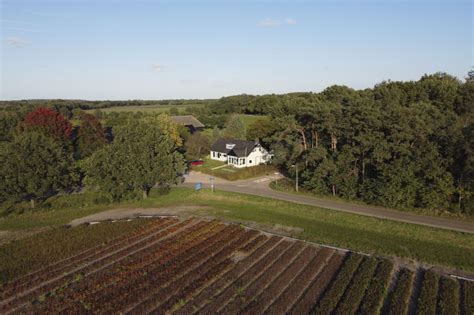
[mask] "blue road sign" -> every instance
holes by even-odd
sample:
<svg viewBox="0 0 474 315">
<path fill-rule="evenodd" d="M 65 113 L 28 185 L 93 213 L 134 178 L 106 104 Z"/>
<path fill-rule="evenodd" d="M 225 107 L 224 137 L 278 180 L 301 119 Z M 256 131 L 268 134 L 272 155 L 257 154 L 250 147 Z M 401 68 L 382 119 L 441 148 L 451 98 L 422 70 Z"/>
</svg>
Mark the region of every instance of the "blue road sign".
<svg viewBox="0 0 474 315">
<path fill-rule="evenodd" d="M 202 187 L 202 183 L 200 182 L 198 183 L 196 183 L 195 186 L 195 190 L 197 191 L 201 189 Z"/>
</svg>

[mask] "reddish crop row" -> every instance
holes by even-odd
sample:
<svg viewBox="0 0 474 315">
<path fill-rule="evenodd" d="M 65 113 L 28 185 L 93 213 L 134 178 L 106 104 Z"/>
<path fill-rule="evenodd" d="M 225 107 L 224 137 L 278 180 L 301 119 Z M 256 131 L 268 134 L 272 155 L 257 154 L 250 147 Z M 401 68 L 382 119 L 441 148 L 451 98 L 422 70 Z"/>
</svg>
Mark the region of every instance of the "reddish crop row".
<svg viewBox="0 0 474 315">
<path fill-rule="evenodd" d="M 357 269 L 363 259 L 362 256 L 355 254 L 349 254 L 345 262 L 334 281 L 325 293 L 321 300 L 319 302 L 315 310 L 315 314 L 328 314 L 332 312 L 336 308 L 337 304 L 344 293 L 351 280 L 354 273 Z"/>
<path fill-rule="evenodd" d="M 257 237 L 258 232 L 254 231 L 247 231 L 241 238 L 229 244 L 217 253 L 204 262 L 196 268 L 190 271 L 185 277 L 181 277 L 178 281 L 174 281 L 166 290 L 167 292 L 166 297 L 162 299 L 155 297 L 155 305 L 160 305 L 152 310 L 153 313 L 162 314 L 167 310 L 172 308 L 178 301 L 183 300 L 191 295 L 211 279 L 215 278 L 234 264 L 232 259 L 228 256 L 233 252 L 240 249 L 246 244 Z"/>
<path fill-rule="evenodd" d="M 98 259 L 94 261 L 86 263 L 72 273 L 64 275 L 60 275 L 54 279 L 45 278 L 41 285 L 35 288 L 31 288 L 25 291 L 16 293 L 14 299 L 9 299 L 2 301 L 1 311 L 11 310 L 26 304 L 27 302 L 38 298 L 42 299 L 45 294 L 56 288 L 66 284 L 75 282 L 79 278 L 90 273 L 107 267 L 117 261 L 125 258 L 135 252 L 135 251 L 142 250 L 151 243 L 157 242 L 168 235 L 183 228 L 191 223 L 191 220 L 186 220 L 174 225 L 167 229 L 141 241 L 111 254 L 104 258 Z"/>
<path fill-rule="evenodd" d="M 244 274 L 229 285 L 219 294 L 213 299 L 213 303 L 205 306 L 200 312 L 210 314 L 214 314 L 220 311 L 226 305 L 229 300 L 242 293 L 248 283 L 250 283 L 261 274 L 266 271 L 267 268 L 290 248 L 291 243 L 287 241 L 282 241 L 265 256 L 249 269 Z"/>
<path fill-rule="evenodd" d="M 155 231 L 159 231 L 172 224 L 178 222 L 178 220 L 166 219 L 158 220 L 153 224 L 146 226 L 127 236 L 120 237 L 104 245 L 103 244 L 84 251 L 72 257 L 60 261 L 37 271 L 29 274 L 4 287 L 0 299 L 4 300 L 16 294 L 16 292 L 20 292 L 26 288 L 35 286 L 48 279 L 52 278 L 56 275 L 69 272 L 67 271 L 73 269 L 85 261 L 96 259 L 107 253 L 109 253 L 134 242 L 140 239 L 145 235 Z"/>
<path fill-rule="evenodd" d="M 217 226 L 213 224 L 202 223 L 202 225 L 195 225 L 171 237 L 164 242 L 149 248 L 138 255 L 134 255 L 129 257 L 115 266 L 112 270 L 106 270 L 96 275 L 88 281 L 85 281 L 80 288 L 76 287 L 70 287 L 70 296 L 63 299 L 68 303 L 59 303 L 61 307 L 69 312 L 80 309 L 81 305 L 78 300 L 88 304 L 92 310 L 97 304 L 104 308 L 114 300 L 113 292 L 117 297 L 124 292 L 128 292 L 129 287 L 134 285 L 150 274 L 158 265 L 167 263 L 171 259 L 184 253 L 189 250 L 204 244 L 206 247 L 209 242 L 209 238 L 222 231 L 222 226 Z M 90 286 L 95 284 L 96 290 L 90 290 Z"/>
<path fill-rule="evenodd" d="M 83 281 L 75 284 L 69 287 L 59 295 L 56 296 L 55 303 L 48 303 L 49 306 L 54 308 L 54 304 L 64 307 L 69 307 L 79 298 L 86 302 L 91 295 L 95 298 L 108 291 L 106 289 L 110 284 L 116 287 L 121 283 L 127 284 L 136 278 L 144 275 L 147 271 L 146 267 L 154 263 L 164 255 L 168 255 L 173 250 L 185 250 L 194 246 L 196 242 L 203 241 L 206 234 L 211 236 L 220 230 L 215 224 L 207 224 L 204 222 L 200 222 L 178 232 L 168 238 L 132 255 L 127 256 L 126 258 L 116 262 L 107 268 L 94 273 L 92 277 L 87 281 Z M 191 245 L 186 243 L 191 241 Z"/>
<path fill-rule="evenodd" d="M 240 277 L 247 270 L 257 262 L 282 239 L 279 237 L 274 237 L 268 238 L 262 235 L 257 238 L 262 240 L 260 241 L 266 241 L 260 246 L 257 249 L 234 267 L 210 284 L 190 300 L 175 313 L 178 314 L 189 314 L 201 308 L 213 298 L 216 292 L 220 292 L 236 279 Z M 244 248 L 244 251 L 248 248 Z"/>
<path fill-rule="evenodd" d="M 322 270 L 313 281 L 305 293 L 298 302 L 294 301 L 290 304 L 294 306 L 291 310 L 291 314 L 309 314 L 314 307 L 317 302 L 330 283 L 334 278 L 344 259 L 344 256 L 336 253 L 332 254 L 332 253 L 326 255 L 331 257 L 326 266 L 324 265 Z M 319 262 L 314 265 L 316 266 L 322 262 L 324 263 L 326 258 L 322 258 Z M 268 311 L 279 308 L 274 306 L 279 304 L 275 303 Z M 291 295 L 292 293 L 291 288 L 287 292 Z M 318 271 L 321 267 L 317 267 Z M 323 249 L 323 251 L 327 249 Z"/>
<path fill-rule="evenodd" d="M 103 246 L 91 248 L 51 266 L 53 271 L 44 270 L 32 273 L 32 287 L 24 287 L 28 281 L 22 278 L 9 285 L 8 293 L 2 292 L 9 299 L 0 301 L 2 313 L 36 313 L 57 314 L 97 313 L 210 314 L 309 314 L 378 314 L 384 301 L 383 314 L 404 314 L 408 312 L 438 314 L 473 313 L 473 284 L 442 277 L 430 270 L 424 272 L 419 298 L 414 299 L 414 273 L 403 267 L 397 274 L 392 290 L 386 294 L 392 275 L 393 264 L 389 261 L 315 246 L 302 242 L 264 234 L 238 226 L 193 219 L 183 221 L 168 219 L 158 221 L 125 237 L 117 238 Z M 408 311 L 409 300 L 414 302 Z"/>
<path fill-rule="evenodd" d="M 207 243 L 199 250 L 193 248 L 188 251 L 180 253 L 171 253 L 151 266 L 146 271 L 146 277 L 142 277 L 134 281 L 130 281 L 123 286 L 110 290 L 99 299 L 94 301 L 94 305 L 102 312 L 104 312 L 115 307 L 112 301 L 119 301 L 120 309 L 129 310 L 140 304 L 154 294 L 154 292 L 167 284 L 180 274 L 187 271 L 190 266 L 194 264 L 199 264 L 202 260 L 201 253 L 207 253 L 220 243 L 228 242 L 239 236 L 243 232 L 235 227 L 230 227 L 223 232 L 221 237 L 215 237 L 211 240 L 207 238 Z M 158 288 L 155 283 L 161 283 Z"/>
<path fill-rule="evenodd" d="M 264 312 L 273 302 L 289 285 L 301 272 L 305 270 L 306 266 L 313 260 L 317 253 L 317 249 L 311 246 L 307 246 L 288 268 L 273 281 L 255 300 L 251 302 L 243 312 L 245 314 L 263 314 Z"/>
<path fill-rule="evenodd" d="M 238 298 L 234 299 L 223 308 L 221 312 L 227 314 L 234 314 L 239 312 L 239 310 L 243 309 L 259 295 L 283 270 L 295 260 L 304 248 L 304 244 L 300 242 L 296 242 L 276 260 L 271 263 L 266 271 L 259 276 L 251 280 L 247 285 L 244 291 L 239 294 Z"/>
</svg>

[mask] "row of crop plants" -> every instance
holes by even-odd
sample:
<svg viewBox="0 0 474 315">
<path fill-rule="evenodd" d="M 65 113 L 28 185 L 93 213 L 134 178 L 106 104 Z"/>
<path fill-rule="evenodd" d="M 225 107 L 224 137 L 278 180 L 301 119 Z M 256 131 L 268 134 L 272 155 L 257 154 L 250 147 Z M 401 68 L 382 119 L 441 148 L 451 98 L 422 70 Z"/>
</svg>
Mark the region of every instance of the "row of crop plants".
<svg viewBox="0 0 474 315">
<path fill-rule="evenodd" d="M 240 236 L 243 232 L 238 227 L 231 227 L 223 232 L 217 237 L 208 238 L 207 244 L 203 243 L 202 246 L 197 246 L 187 251 L 169 258 L 161 261 L 154 268 L 149 270 L 146 277 L 141 281 L 134 283 L 130 283 L 116 291 L 112 292 L 110 296 L 104 296 L 103 300 L 97 302 L 106 302 L 111 299 L 115 300 L 117 296 L 121 302 L 121 308 L 128 311 L 136 307 L 148 299 L 157 291 L 159 290 L 181 274 L 187 271 L 193 264 L 200 264 L 206 256 L 224 243 L 232 241 Z M 112 310 L 114 306 L 100 305 L 102 311 Z M 158 286 L 154 285 L 157 283 L 161 284 Z"/>
<path fill-rule="evenodd" d="M 92 262 L 89 262 L 83 265 L 72 273 L 63 274 L 52 280 L 50 278 L 44 277 L 44 282 L 39 286 L 33 290 L 24 291 L 22 294 L 18 294 L 15 298 L 2 305 L 0 311 L 11 310 L 21 307 L 26 307 L 30 301 L 37 300 L 44 300 L 47 293 L 51 292 L 55 293 L 54 289 L 59 287 L 62 291 L 64 287 L 76 282 L 85 276 L 97 270 L 103 269 L 114 262 L 126 258 L 128 253 L 140 250 L 151 243 L 157 242 L 167 235 L 183 228 L 191 223 L 191 220 L 184 220 L 160 232 L 155 234 L 151 237 L 145 239 L 131 244 L 120 250 Z"/>
<path fill-rule="evenodd" d="M 162 219 L 138 229 L 133 233 L 119 237 L 109 242 L 105 246 L 102 244 L 83 251 L 73 256 L 56 262 L 41 269 L 26 275 L 4 286 L 0 295 L 0 299 L 4 300 L 9 298 L 28 288 L 33 287 L 58 274 L 61 274 L 73 269 L 85 261 L 95 259 L 106 253 L 109 253 L 134 242 L 150 232 L 157 231 L 167 226 L 177 222 L 177 220 L 166 219 Z M 49 246 L 45 246 L 46 251 Z"/>
<path fill-rule="evenodd" d="M 306 246 L 304 249 L 286 269 L 258 296 L 241 312 L 244 314 L 263 314 L 266 310 L 282 293 L 291 284 L 293 280 L 300 276 L 300 275 L 314 259 L 316 257 L 318 250 L 313 246 Z"/>
<path fill-rule="evenodd" d="M 218 277 L 224 272 L 232 267 L 235 264 L 231 257 L 231 254 L 242 249 L 253 240 L 256 239 L 259 233 L 253 230 L 247 232 L 234 242 L 229 243 L 219 251 L 215 250 L 213 254 L 208 255 L 209 258 L 196 267 L 191 270 L 184 276 L 180 277 L 178 281 L 174 281 L 166 288 L 162 289 L 162 292 L 167 294 L 158 294 L 151 298 L 155 307 L 150 308 L 153 313 L 161 314 L 168 310 L 173 308 L 180 301 L 184 301 L 195 292 L 204 286 L 213 279 Z M 259 245 L 254 243 L 254 246 Z"/>
<path fill-rule="evenodd" d="M 215 246 L 219 243 L 228 241 L 234 238 L 239 232 L 237 227 L 228 227 L 217 235 L 211 233 L 207 237 L 205 232 L 198 238 L 178 241 L 168 245 L 168 248 L 164 248 L 165 254 L 153 263 L 142 269 L 132 278 L 127 277 L 121 282 L 109 287 L 99 295 L 93 296 L 88 301 L 94 306 L 94 310 L 99 310 L 102 312 L 108 312 L 117 308 L 125 310 L 130 309 L 137 303 L 148 298 L 153 291 L 159 288 L 175 277 L 176 273 L 185 268 L 200 250 Z M 66 310 L 73 313 L 80 310 L 80 305 L 76 303 L 73 309 Z"/>
<path fill-rule="evenodd" d="M 261 292 L 283 271 L 295 260 L 304 248 L 304 243 L 300 242 L 296 242 L 286 251 L 285 251 L 281 257 L 273 262 L 265 271 L 256 278 L 252 279 L 247 285 L 244 292 L 237 298 L 229 302 L 220 312 L 228 314 L 238 313 L 240 310 L 244 310 L 246 306 L 256 299 Z"/>
<path fill-rule="evenodd" d="M 174 313 L 178 315 L 191 314 L 202 308 L 206 304 L 214 300 L 214 296 L 218 293 L 222 292 L 226 287 L 236 279 L 240 278 L 245 272 L 255 264 L 280 242 L 281 237 L 276 237 L 274 236 L 269 238 L 261 234 L 257 239 L 264 243 L 260 245 L 253 251 L 250 243 L 244 247 L 241 251 L 245 253 L 252 251 L 248 256 L 237 265 L 221 276 L 210 283 L 198 293 L 191 298 L 184 302 L 184 305 L 177 305 L 177 309 Z"/>
<path fill-rule="evenodd" d="M 92 309 L 94 305 L 94 301 L 99 299 L 110 291 L 113 292 L 119 288 L 134 282 L 138 279 L 147 275 L 148 270 L 154 267 L 155 263 L 161 261 L 166 257 L 173 257 L 177 251 L 183 251 L 192 247 L 201 242 L 206 242 L 205 235 L 211 230 L 215 229 L 217 234 L 221 229 L 216 224 L 210 223 L 200 222 L 191 226 L 187 226 L 182 230 L 161 242 L 156 243 L 138 252 L 124 258 L 95 273 L 91 276 L 83 281 L 75 284 L 57 296 L 54 301 L 50 301 L 44 305 L 48 311 L 56 312 L 59 311 L 81 311 L 82 304 Z"/>
<path fill-rule="evenodd" d="M 231 284 L 224 289 L 222 288 L 218 295 L 214 297 L 212 303 L 206 305 L 198 312 L 203 313 L 212 314 L 219 313 L 220 309 L 224 308 L 229 301 L 235 297 L 240 298 L 239 295 L 243 294 L 247 285 L 250 283 L 267 269 L 272 263 L 278 259 L 291 247 L 291 243 L 283 239 L 278 245 L 268 252 L 265 256 L 238 278 L 233 280 Z"/>
</svg>

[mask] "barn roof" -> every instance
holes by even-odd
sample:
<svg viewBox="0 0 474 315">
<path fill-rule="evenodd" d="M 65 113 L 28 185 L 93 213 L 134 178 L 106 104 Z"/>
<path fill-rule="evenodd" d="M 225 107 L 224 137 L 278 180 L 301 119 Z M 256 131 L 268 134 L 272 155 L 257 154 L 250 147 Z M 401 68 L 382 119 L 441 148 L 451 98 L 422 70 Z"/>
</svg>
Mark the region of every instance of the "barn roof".
<svg viewBox="0 0 474 315">
<path fill-rule="evenodd" d="M 192 126 L 195 128 L 203 128 L 206 126 L 205 125 L 201 123 L 198 119 L 191 115 L 183 115 L 181 116 L 171 116 L 171 118 L 175 123 L 186 126 Z"/>
</svg>

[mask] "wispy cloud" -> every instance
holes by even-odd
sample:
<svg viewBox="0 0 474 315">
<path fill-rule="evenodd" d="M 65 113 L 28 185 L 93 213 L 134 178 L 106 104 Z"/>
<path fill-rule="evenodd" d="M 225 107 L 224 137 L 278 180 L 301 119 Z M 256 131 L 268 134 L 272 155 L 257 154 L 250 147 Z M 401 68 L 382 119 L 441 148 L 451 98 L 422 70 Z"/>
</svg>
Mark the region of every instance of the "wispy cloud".
<svg viewBox="0 0 474 315">
<path fill-rule="evenodd" d="M 152 67 L 156 72 L 162 72 L 164 68 L 163 65 L 159 64 L 153 64 Z"/>
<path fill-rule="evenodd" d="M 18 25 L 18 24 L 22 25 L 37 26 L 42 26 L 39 24 L 33 23 L 25 21 L 17 20 L 4 19 L 0 19 L 0 22 L 6 24 L 11 24 Z"/>
<path fill-rule="evenodd" d="M 17 27 L 4 27 L 3 30 L 19 31 L 24 32 L 34 32 L 36 33 L 40 32 L 40 31 L 32 29 Z"/>
<path fill-rule="evenodd" d="M 292 25 L 296 25 L 297 23 L 296 19 L 290 18 L 285 18 L 283 21 L 278 19 L 267 18 L 257 23 L 257 26 L 261 27 L 270 28 L 281 27 L 279 26 L 286 25 L 290 26 Z"/>
<path fill-rule="evenodd" d="M 281 25 L 281 21 L 280 20 L 270 19 L 272 18 L 267 18 L 257 23 L 257 26 L 262 27 L 270 28 L 275 27 L 277 27 Z"/>
<path fill-rule="evenodd" d="M 23 39 L 15 37 L 10 37 L 8 38 L 7 39 L 7 43 L 11 46 L 18 48 L 22 48 L 30 44 L 31 43 Z"/>
</svg>

